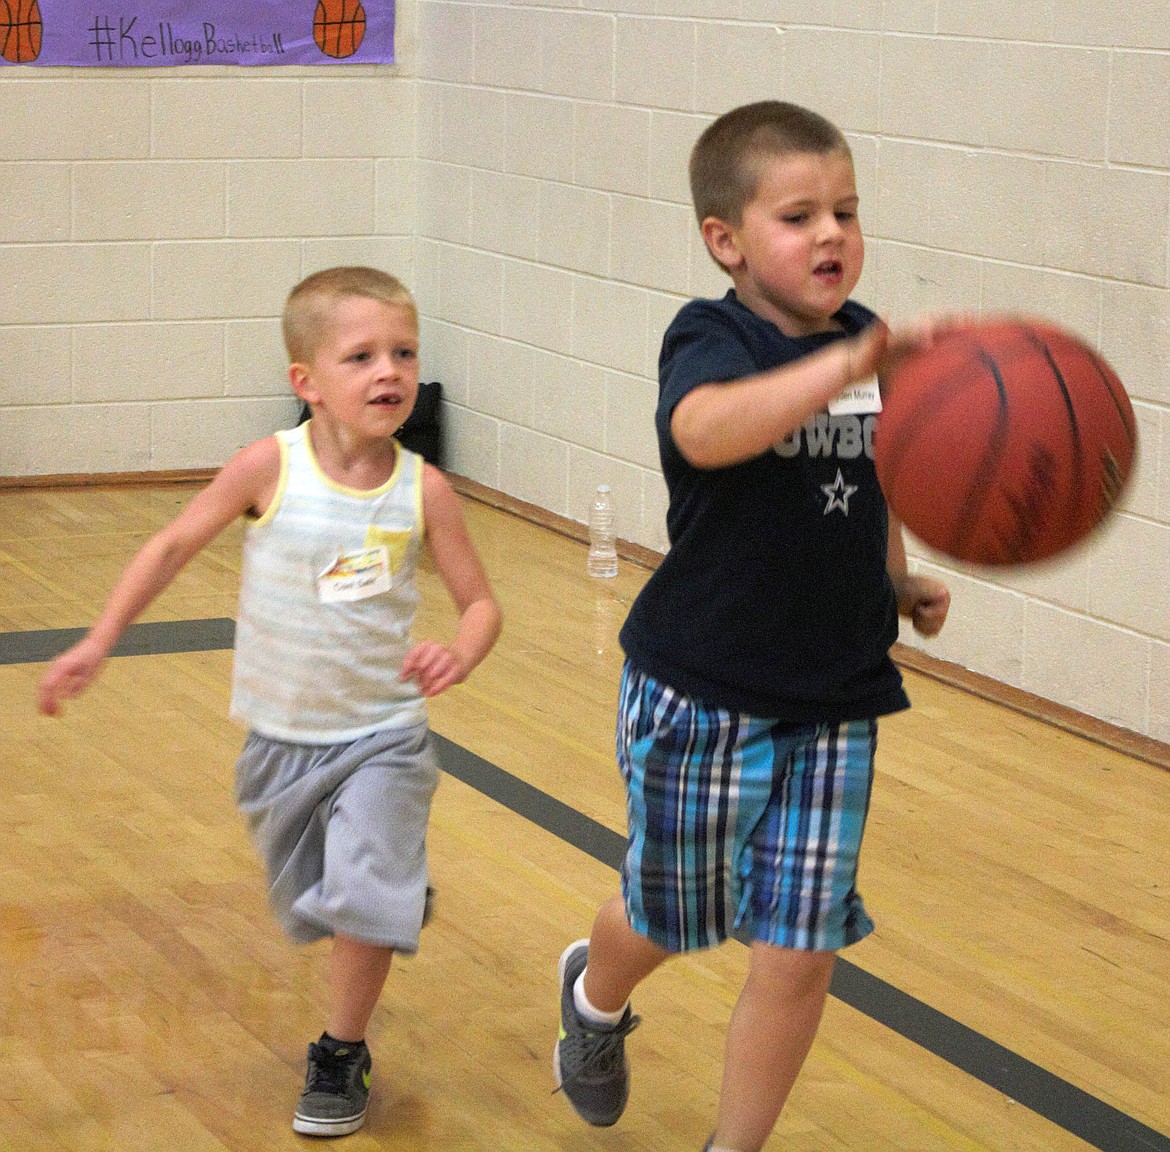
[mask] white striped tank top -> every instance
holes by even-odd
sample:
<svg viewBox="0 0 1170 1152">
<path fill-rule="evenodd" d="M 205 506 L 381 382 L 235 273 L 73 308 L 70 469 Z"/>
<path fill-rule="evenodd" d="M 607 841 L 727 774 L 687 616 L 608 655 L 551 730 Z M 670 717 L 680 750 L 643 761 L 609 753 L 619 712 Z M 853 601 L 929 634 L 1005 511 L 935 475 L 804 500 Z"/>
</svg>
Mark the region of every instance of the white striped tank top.
<svg viewBox="0 0 1170 1152">
<path fill-rule="evenodd" d="M 411 630 L 419 597 L 415 576 L 423 537 L 422 458 L 399 445 L 393 473 L 382 487 L 365 492 L 330 481 L 313 455 L 307 424 L 277 434 L 281 457 L 280 481 L 269 509 L 248 527 L 245 541 L 234 659 L 231 714 L 265 737 L 305 744 L 343 743 L 388 727 L 402 727 L 426 721 L 425 703 L 413 681 L 400 682 L 399 670 L 412 644 Z"/>
</svg>

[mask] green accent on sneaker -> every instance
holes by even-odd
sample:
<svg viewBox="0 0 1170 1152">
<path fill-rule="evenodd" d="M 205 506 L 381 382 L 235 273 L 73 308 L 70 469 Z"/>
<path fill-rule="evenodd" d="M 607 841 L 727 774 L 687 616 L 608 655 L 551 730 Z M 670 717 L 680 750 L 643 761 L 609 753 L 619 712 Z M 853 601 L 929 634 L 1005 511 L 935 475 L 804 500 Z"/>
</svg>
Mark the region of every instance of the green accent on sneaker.
<svg viewBox="0 0 1170 1152">
<path fill-rule="evenodd" d="M 365 1042 L 338 1046 L 334 1049 L 321 1043 L 309 1045 L 305 1086 L 295 1110 L 292 1127 L 298 1133 L 321 1136 L 339 1136 L 352 1133 L 363 1125 L 368 1104 L 372 1060 Z"/>
<path fill-rule="evenodd" d="M 620 1118 L 628 1101 L 630 1076 L 624 1050 L 625 1038 L 640 1024 L 640 1017 L 633 1016 L 628 1005 L 619 1023 L 612 1027 L 593 1024 L 581 1017 L 576 1009 L 573 988 L 587 964 L 588 940 L 580 940 L 569 946 L 562 955 L 558 968 L 558 976 L 561 988 L 561 1022 L 554 1054 L 554 1072 L 559 1092 L 563 1091 L 575 1111 L 588 1123 L 595 1126 L 612 1126 Z"/>
</svg>

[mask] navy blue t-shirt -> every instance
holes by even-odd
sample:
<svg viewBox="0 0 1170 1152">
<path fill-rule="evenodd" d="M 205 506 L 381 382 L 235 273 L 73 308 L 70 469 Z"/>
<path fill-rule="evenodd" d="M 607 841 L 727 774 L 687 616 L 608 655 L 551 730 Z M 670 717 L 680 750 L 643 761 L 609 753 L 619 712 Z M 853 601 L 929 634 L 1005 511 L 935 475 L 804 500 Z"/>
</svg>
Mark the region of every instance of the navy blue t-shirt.
<svg viewBox="0 0 1170 1152">
<path fill-rule="evenodd" d="M 898 633 L 896 598 L 886 569 L 888 516 L 872 462 L 873 416 L 815 414 L 787 440 L 751 460 L 718 469 L 695 469 L 681 455 L 669 430 L 673 411 L 682 398 L 698 385 L 743 378 L 792 361 L 872 323 L 873 312 L 849 300 L 837 315 L 843 331 L 793 339 L 748 309 L 731 290 L 722 300 L 698 300 L 685 304 L 665 333 L 659 363 L 660 393 L 656 421 L 662 467 L 669 493 L 668 553 L 635 602 L 619 636 L 625 653 L 643 672 L 708 705 L 794 723 L 835 722 L 879 716 L 908 706 L 900 675 L 888 652 Z"/>
</svg>

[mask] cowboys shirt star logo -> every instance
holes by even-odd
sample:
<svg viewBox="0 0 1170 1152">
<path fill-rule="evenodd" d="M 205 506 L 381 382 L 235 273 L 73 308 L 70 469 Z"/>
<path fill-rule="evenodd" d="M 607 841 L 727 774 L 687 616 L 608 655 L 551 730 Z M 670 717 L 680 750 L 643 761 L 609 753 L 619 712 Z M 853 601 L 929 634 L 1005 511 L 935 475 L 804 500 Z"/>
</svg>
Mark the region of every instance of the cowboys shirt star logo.
<svg viewBox="0 0 1170 1152">
<path fill-rule="evenodd" d="M 834 483 L 821 485 L 821 489 L 829 499 L 823 513 L 827 515 L 835 509 L 839 508 L 846 517 L 849 513 L 848 502 L 850 497 L 858 490 L 857 486 L 846 484 L 842 472 L 838 469 Z"/>
</svg>

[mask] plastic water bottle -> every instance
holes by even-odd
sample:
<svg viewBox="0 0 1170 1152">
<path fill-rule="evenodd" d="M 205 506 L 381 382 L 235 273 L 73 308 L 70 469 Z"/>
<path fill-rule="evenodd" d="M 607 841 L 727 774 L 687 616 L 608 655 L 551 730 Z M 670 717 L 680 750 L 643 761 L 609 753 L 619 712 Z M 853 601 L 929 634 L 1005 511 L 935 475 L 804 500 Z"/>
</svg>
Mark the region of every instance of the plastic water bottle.
<svg viewBox="0 0 1170 1152">
<path fill-rule="evenodd" d="M 587 572 L 591 577 L 611 578 L 617 575 L 618 565 L 615 544 L 615 516 L 608 485 L 603 484 L 598 486 L 596 494 L 590 509 L 588 523 L 590 543 L 587 562 Z"/>
</svg>

